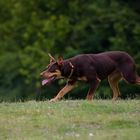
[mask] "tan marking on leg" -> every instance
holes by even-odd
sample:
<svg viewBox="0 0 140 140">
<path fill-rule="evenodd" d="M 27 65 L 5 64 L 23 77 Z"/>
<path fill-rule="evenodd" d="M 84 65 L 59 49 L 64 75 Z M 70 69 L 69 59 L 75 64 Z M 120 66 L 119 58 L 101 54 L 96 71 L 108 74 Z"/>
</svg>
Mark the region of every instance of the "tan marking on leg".
<svg viewBox="0 0 140 140">
<path fill-rule="evenodd" d="M 93 99 L 93 95 L 89 95 L 89 93 L 86 98 L 89 102 L 90 101 Z"/>
<path fill-rule="evenodd" d="M 113 99 L 111 100 L 116 100 L 117 99 L 120 94 L 121 96 L 120 91 L 118 85 L 119 80 L 122 78 L 121 73 L 116 71 L 114 72 L 108 76 L 108 81 L 112 90 L 113 90 Z"/>
<path fill-rule="evenodd" d="M 97 79 L 100 83 L 101 81 L 101 79 L 96 76 Z"/>
<path fill-rule="evenodd" d="M 54 102 L 60 99 L 61 98 L 70 91 L 74 88 L 74 85 L 67 84 L 64 88 L 60 90 L 56 97 L 50 100 L 49 102 Z"/>
<path fill-rule="evenodd" d="M 85 81 L 87 81 L 87 77 L 85 76 L 81 76 L 83 77 L 79 77 L 78 80 Z"/>
</svg>

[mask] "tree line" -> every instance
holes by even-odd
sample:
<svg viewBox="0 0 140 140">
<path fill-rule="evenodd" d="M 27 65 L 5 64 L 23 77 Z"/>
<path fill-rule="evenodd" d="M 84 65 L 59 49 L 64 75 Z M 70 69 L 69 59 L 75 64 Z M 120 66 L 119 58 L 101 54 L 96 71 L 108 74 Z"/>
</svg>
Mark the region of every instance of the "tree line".
<svg viewBox="0 0 140 140">
<path fill-rule="evenodd" d="M 140 2 L 137 0 L 132 1 L 130 0 L 66 0 L 37 0 L 6 0 L 4 1 L 0 1 L 0 70 L 0 101 L 11 101 L 36 99 L 41 100 L 48 99 L 54 96 L 65 83 L 65 82 L 61 80 L 48 87 L 41 87 L 40 82 L 40 73 L 46 66 L 49 62 L 48 53 L 51 53 L 56 59 L 60 54 L 64 59 L 83 53 L 97 53 L 105 51 L 118 50 L 126 51 L 133 56 L 137 64 L 137 68 L 140 75 Z M 127 85 L 123 82 L 120 83 L 123 98 L 129 97 L 132 98 L 139 96 L 140 87 Z M 103 81 L 96 93 L 96 98 L 111 98 L 111 91 L 108 85 L 107 81 Z M 84 98 L 88 88 L 85 84 L 79 82 L 79 86 L 66 97 L 71 98 Z"/>
</svg>

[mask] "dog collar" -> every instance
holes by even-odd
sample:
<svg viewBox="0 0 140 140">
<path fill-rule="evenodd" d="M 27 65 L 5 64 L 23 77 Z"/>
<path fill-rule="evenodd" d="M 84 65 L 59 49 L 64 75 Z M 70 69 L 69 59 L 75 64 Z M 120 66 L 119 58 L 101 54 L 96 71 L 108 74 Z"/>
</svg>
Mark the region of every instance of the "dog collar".
<svg viewBox="0 0 140 140">
<path fill-rule="evenodd" d="M 69 77 L 68 75 L 68 79 L 70 79 L 73 73 L 74 69 L 74 66 L 70 61 L 69 64 L 71 67 L 71 71 Z"/>
</svg>

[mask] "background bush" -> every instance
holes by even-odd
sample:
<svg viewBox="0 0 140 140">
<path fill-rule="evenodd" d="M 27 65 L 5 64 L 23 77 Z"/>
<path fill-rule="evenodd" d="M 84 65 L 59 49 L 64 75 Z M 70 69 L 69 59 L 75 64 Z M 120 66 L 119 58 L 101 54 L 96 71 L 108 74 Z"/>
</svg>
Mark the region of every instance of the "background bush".
<svg viewBox="0 0 140 140">
<path fill-rule="evenodd" d="M 40 99 L 50 98 L 54 96 L 63 84 L 60 82 L 56 82 L 50 87 L 40 87 L 40 81 L 39 74 L 48 63 L 49 61 L 48 53 L 52 53 L 57 59 L 57 56 L 62 54 L 63 58 L 68 58 L 81 53 L 96 53 L 104 51 L 117 50 L 122 50 L 131 54 L 134 58 L 137 64 L 138 71 L 140 75 L 140 25 L 139 27 L 140 19 L 140 2 L 137 0 L 133 1 L 129 0 L 87 0 L 61 0 L 37 0 L 39 1 L 31 0 L 6 0 L 4 1 L 0 1 L 0 70 L 0 100 L 13 101 L 17 100 Z M 130 97 L 136 97 L 140 91 L 140 88 L 136 86 L 132 86 L 121 83 L 121 90 L 123 93 L 123 98 Z M 96 98 L 110 98 L 111 96 L 107 82 L 102 82 L 102 83 L 96 94 Z M 89 86 L 78 86 L 68 97 L 71 98 L 84 98 Z"/>
</svg>

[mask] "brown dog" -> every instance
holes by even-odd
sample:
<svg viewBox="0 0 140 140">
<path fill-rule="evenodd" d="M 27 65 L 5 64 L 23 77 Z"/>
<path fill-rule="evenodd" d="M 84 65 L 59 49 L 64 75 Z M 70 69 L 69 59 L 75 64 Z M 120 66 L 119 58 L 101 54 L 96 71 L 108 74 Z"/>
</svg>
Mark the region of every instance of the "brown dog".
<svg viewBox="0 0 140 140">
<path fill-rule="evenodd" d="M 137 76 L 135 63 L 133 59 L 130 55 L 125 52 L 117 51 L 110 51 L 112 52 L 107 52 L 96 54 L 81 54 L 66 60 L 62 60 L 60 56 L 57 61 L 50 55 L 50 63 L 45 70 L 41 73 L 41 77 L 43 77 L 42 85 L 45 85 L 50 83 L 56 79 L 63 78 L 69 79 L 65 87 L 58 93 L 56 97 L 50 100 L 50 102 L 53 102 L 58 100 L 71 90 L 73 89 L 77 80 L 81 80 L 87 82 L 90 86 L 87 96 L 87 100 L 92 100 L 94 93 L 98 86 L 101 80 L 108 78 L 109 83 L 111 88 L 113 91 L 113 100 L 116 100 L 120 93 L 118 86 L 118 82 L 122 79 L 123 79 L 128 82 L 127 83 L 140 85 L 140 78 L 138 75 Z"/>
</svg>

